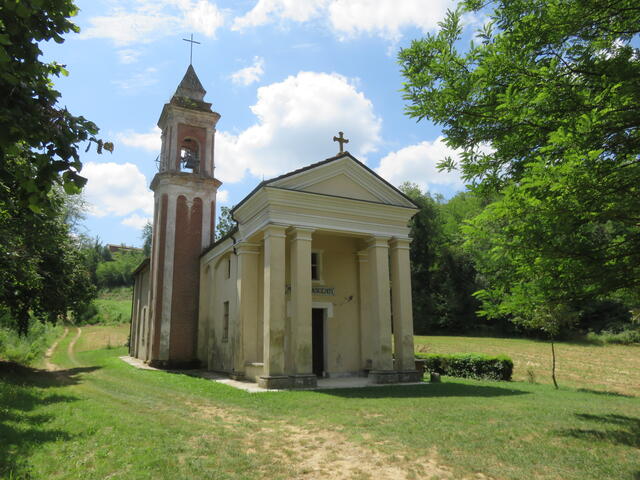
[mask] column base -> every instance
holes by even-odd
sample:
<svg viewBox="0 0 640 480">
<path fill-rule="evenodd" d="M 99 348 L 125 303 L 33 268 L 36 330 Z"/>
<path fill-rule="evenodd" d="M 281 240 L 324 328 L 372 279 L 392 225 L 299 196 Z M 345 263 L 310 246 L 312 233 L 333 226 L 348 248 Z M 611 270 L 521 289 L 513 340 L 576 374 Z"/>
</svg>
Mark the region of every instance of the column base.
<svg viewBox="0 0 640 480">
<path fill-rule="evenodd" d="M 237 380 L 242 381 L 240 380 L 245 380 L 245 376 L 244 372 L 233 372 L 229 374 L 229 378 L 233 380 Z"/>
<path fill-rule="evenodd" d="M 285 389 L 291 387 L 291 378 L 288 376 L 260 376 L 258 382 L 258 386 L 262 388 L 269 389 Z"/>
<path fill-rule="evenodd" d="M 389 384 L 398 383 L 399 379 L 399 375 L 397 371 L 389 370 L 370 370 L 368 377 L 372 382 L 374 384 Z"/>
<path fill-rule="evenodd" d="M 296 374 L 289 377 L 291 381 L 290 388 L 297 389 L 317 388 L 317 376 L 314 374 Z"/>
<path fill-rule="evenodd" d="M 398 371 L 399 383 L 414 383 L 422 381 L 422 373 L 417 370 L 404 370 Z"/>
</svg>

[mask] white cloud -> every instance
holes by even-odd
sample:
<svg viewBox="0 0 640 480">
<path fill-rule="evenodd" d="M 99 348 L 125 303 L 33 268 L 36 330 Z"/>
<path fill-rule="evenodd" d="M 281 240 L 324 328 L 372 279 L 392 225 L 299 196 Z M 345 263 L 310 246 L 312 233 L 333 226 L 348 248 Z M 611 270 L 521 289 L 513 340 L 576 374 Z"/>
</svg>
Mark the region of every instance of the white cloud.
<svg viewBox="0 0 640 480">
<path fill-rule="evenodd" d="M 129 92 L 134 91 L 148 87 L 158 83 L 159 80 L 157 74 L 158 70 L 154 67 L 147 67 L 147 68 L 134 74 L 128 79 L 113 80 L 112 83 L 118 86 L 122 89 Z"/>
<path fill-rule="evenodd" d="M 354 81 L 340 75 L 314 72 L 300 72 L 281 81 L 257 89 L 257 102 L 250 108 L 257 118 L 256 123 L 237 135 L 219 130 L 216 134 L 215 158 L 216 166 L 216 177 L 226 183 L 234 183 L 242 180 L 248 172 L 258 178 L 268 178 L 325 159 L 338 153 L 338 145 L 331 140 L 341 129 L 350 141 L 346 148 L 362 161 L 366 161 L 366 155 L 376 150 L 380 142 L 381 119 L 375 114 L 372 102 L 354 86 Z M 158 129 L 146 133 L 125 132 L 115 136 L 126 145 L 155 151 L 159 150 Z"/>
<path fill-rule="evenodd" d="M 110 39 L 115 45 L 121 47 L 137 43 L 150 43 L 161 37 L 175 35 L 176 31 L 185 30 L 211 37 L 215 36 L 216 31 L 224 24 L 224 15 L 214 2 L 207 0 L 114 0 L 110 14 L 89 18 L 89 26 L 82 31 L 80 37 L 85 39 L 102 38 Z"/>
<path fill-rule="evenodd" d="M 126 226 L 128 226 L 139 230 L 143 228 L 148 222 L 151 222 L 152 216 L 142 216 L 138 214 L 133 214 L 128 217 L 124 218 L 121 223 Z"/>
<path fill-rule="evenodd" d="M 306 0 L 258 0 L 255 6 L 244 15 L 234 19 L 232 30 L 240 30 L 273 22 L 278 19 L 299 22 L 305 22 L 315 19 L 325 17 L 335 32 L 345 38 L 364 34 L 375 35 L 396 41 L 400 38 L 402 29 L 409 27 L 419 28 L 424 32 L 437 29 L 437 23 L 444 18 L 447 8 L 454 8 L 456 3 L 451 0 Z"/>
<path fill-rule="evenodd" d="M 239 70 L 231 75 L 231 79 L 233 83 L 242 85 L 247 86 L 253 83 L 258 82 L 264 73 L 264 59 L 259 57 L 254 57 L 254 61 L 253 65 L 249 66 Z"/>
<path fill-rule="evenodd" d="M 447 0 L 333 0 L 329 8 L 329 15 L 331 24 L 336 31 L 343 35 L 351 37 L 363 34 L 376 35 L 393 40 L 399 39 L 401 30 L 408 27 L 416 27 L 425 32 L 436 29 L 439 21 L 443 19 L 447 9 L 454 7 L 453 1 Z"/>
<path fill-rule="evenodd" d="M 460 177 L 459 172 L 455 171 L 450 172 L 438 170 L 436 165 L 447 156 L 457 159 L 458 153 L 444 144 L 443 137 L 438 137 L 434 142 L 424 141 L 416 145 L 412 145 L 391 153 L 382 158 L 376 172 L 388 181 L 397 186 L 406 181 L 416 183 L 424 190 L 431 190 L 436 186 L 444 186 L 454 189 L 464 189 L 464 183 Z"/>
<path fill-rule="evenodd" d="M 161 131 L 159 127 L 155 126 L 147 133 L 137 133 L 131 130 L 129 130 L 116 134 L 116 140 L 126 146 L 138 148 L 153 152 L 160 152 L 161 146 Z"/>
<path fill-rule="evenodd" d="M 119 58 L 120 62 L 124 64 L 129 64 L 137 62 L 139 58 L 141 52 L 139 50 L 131 49 L 122 49 L 117 51 Z"/>
<path fill-rule="evenodd" d="M 258 102 L 250 108 L 259 121 L 236 136 L 222 131 L 217 133 L 216 144 L 216 175 L 224 182 L 236 182 L 241 180 L 247 171 L 259 178 L 274 176 L 326 158 L 337 153 L 338 145 L 331 140 L 338 130 L 343 130 L 351 142 L 346 146 L 355 155 L 366 161 L 365 155 L 375 150 L 380 141 L 381 119 L 375 115 L 372 103 L 347 78 L 337 74 L 301 72 L 294 76 L 289 76 L 283 81 L 258 88 Z"/>
<path fill-rule="evenodd" d="M 243 16 L 235 18 L 233 23 L 232 30 L 240 30 L 250 27 L 254 27 L 266 24 L 274 21 L 277 17 L 298 22 L 305 22 L 318 15 L 327 4 L 329 0 L 258 0 L 255 6 Z"/>
<path fill-rule="evenodd" d="M 90 214 L 99 217 L 110 215 L 120 216 L 129 215 L 139 210 L 150 216 L 153 211 L 153 193 L 149 190 L 147 179 L 137 166 L 131 163 L 118 164 L 113 162 L 101 163 L 89 162 L 83 166 L 81 174 L 86 177 L 88 181 L 83 191 L 87 202 L 91 205 Z"/>
<path fill-rule="evenodd" d="M 229 200 L 229 192 L 226 190 L 222 189 L 217 191 L 216 197 L 217 203 L 222 204 L 227 204 Z"/>
</svg>

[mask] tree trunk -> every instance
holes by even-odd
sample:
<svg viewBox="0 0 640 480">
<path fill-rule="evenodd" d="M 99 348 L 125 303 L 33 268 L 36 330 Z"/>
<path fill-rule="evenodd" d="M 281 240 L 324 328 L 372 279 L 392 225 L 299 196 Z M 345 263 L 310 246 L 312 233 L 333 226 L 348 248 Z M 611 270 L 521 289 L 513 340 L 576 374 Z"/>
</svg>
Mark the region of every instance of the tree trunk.
<svg viewBox="0 0 640 480">
<path fill-rule="evenodd" d="M 29 326 L 29 309 L 20 309 L 18 315 L 18 332 L 19 336 L 25 336 L 28 334 Z"/>
<path fill-rule="evenodd" d="M 552 378 L 555 389 L 558 389 L 558 384 L 557 384 L 555 372 L 556 368 L 556 358 L 554 345 L 554 341 L 552 339 L 551 343 L 552 359 Z"/>
</svg>

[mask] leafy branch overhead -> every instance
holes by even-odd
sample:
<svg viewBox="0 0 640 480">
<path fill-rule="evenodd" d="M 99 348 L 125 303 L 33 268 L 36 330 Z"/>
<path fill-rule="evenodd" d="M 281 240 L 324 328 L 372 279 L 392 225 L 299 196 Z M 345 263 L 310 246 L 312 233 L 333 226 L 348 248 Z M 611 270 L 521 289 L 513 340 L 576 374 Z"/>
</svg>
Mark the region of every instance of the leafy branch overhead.
<svg viewBox="0 0 640 480">
<path fill-rule="evenodd" d="M 443 128 L 448 146 L 462 150 L 459 160 L 444 159 L 441 168 L 459 168 L 464 178 L 478 194 L 499 194 L 499 198 L 465 228 L 465 249 L 472 254 L 488 287 L 478 293 L 485 314 L 493 318 L 508 316 L 516 321 L 555 334 L 562 322 L 572 322 L 579 304 L 592 299 L 624 298 L 635 304 L 639 302 L 640 270 L 640 51 L 637 47 L 640 30 L 640 5 L 637 1 L 567 0 L 490 1 L 466 0 L 458 11 L 449 12 L 437 33 L 421 38 L 399 53 L 408 115 L 418 119 L 429 119 Z M 469 45 L 463 44 L 463 18 L 488 18 Z"/>
<path fill-rule="evenodd" d="M 113 144 L 96 138 L 98 130 L 95 124 L 81 116 L 74 116 L 64 107 L 59 105 L 60 93 L 53 88 L 52 78 L 68 74 L 63 65 L 54 62 L 46 63 L 40 60 L 41 52 L 39 42 L 52 40 L 62 44 L 64 34 L 79 30 L 68 18 L 76 14 L 77 9 L 71 0 L 6 0 L 0 6 L 0 89 L 3 93 L 0 97 L 0 197 L 4 197 L 8 190 L 13 190 L 17 201 L 23 206 L 38 212 L 49 207 L 48 195 L 53 185 L 62 185 L 67 193 L 78 193 L 87 181 L 79 173 L 82 167 L 78 150 L 80 142 L 96 143 L 99 154 L 102 150 L 113 151 Z"/>
</svg>

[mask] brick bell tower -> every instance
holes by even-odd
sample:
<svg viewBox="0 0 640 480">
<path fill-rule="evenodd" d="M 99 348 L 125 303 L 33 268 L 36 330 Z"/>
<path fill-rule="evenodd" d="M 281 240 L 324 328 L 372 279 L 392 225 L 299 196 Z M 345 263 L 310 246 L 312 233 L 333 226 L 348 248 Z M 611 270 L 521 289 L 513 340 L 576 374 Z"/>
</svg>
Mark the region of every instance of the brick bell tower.
<svg viewBox="0 0 640 480">
<path fill-rule="evenodd" d="M 199 258 L 203 250 L 210 246 L 214 237 L 216 192 L 222 182 L 214 178 L 214 151 L 215 127 L 220 117 L 204 99 L 206 92 L 190 64 L 170 102 L 164 105 L 158 124 L 161 130 L 162 145 L 159 160 L 159 171 L 152 180 L 150 189 L 154 192 L 154 211 L 150 290 L 151 340 L 150 365 L 177 368 L 194 366 L 197 362 L 197 332 L 199 293 Z"/>
</svg>

